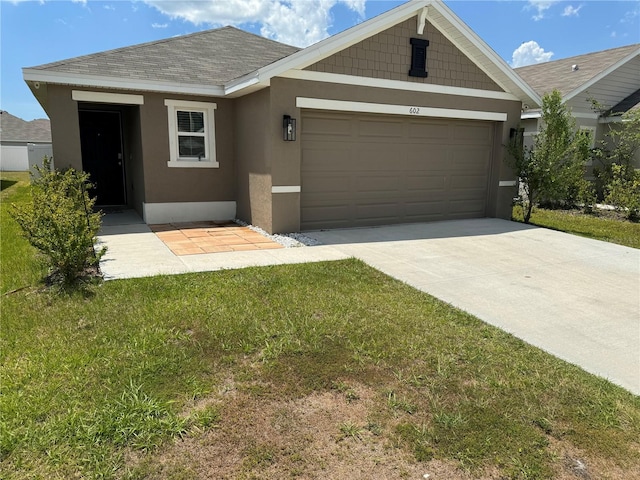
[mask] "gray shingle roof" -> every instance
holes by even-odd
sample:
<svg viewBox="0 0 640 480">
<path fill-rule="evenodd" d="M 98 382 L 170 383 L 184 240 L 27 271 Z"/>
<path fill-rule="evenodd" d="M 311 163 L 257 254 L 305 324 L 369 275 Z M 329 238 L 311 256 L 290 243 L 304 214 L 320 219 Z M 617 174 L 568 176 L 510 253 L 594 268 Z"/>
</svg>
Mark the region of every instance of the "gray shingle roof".
<svg viewBox="0 0 640 480">
<path fill-rule="evenodd" d="M 74 74 L 98 76 L 199 85 L 220 85 L 247 74 L 296 52 L 298 48 L 287 45 L 246 32 L 233 27 L 228 26 L 220 28 L 78 57 L 38 66 L 30 68 L 37 70 Z"/>
<path fill-rule="evenodd" d="M 39 119 L 28 122 L 20 118 L 14 116 L 5 111 L 0 111 L 0 140 L 4 142 L 29 142 L 40 143 L 51 142 L 51 133 L 49 120 L 45 119 Z"/>
<path fill-rule="evenodd" d="M 602 72 L 639 48 L 640 44 L 635 44 L 627 46 L 596 52 L 538 64 L 523 67 L 515 68 L 519 76 L 523 79 L 540 95 L 550 92 L 554 89 L 558 89 L 563 97 L 583 85 Z M 572 65 L 577 65 L 579 69 L 572 71 Z"/>
</svg>

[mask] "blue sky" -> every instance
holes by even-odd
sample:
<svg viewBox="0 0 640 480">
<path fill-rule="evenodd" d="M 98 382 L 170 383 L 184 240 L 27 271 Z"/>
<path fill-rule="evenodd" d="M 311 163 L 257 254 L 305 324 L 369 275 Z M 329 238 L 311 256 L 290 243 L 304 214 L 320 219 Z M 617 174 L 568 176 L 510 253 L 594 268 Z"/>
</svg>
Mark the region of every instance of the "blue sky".
<svg viewBox="0 0 640 480">
<path fill-rule="evenodd" d="M 304 46 L 336 33 L 399 5 L 403 1 L 357 0 L 124 0 L 40 0 L 0 0 L 0 108 L 26 120 L 46 116 L 22 79 L 22 68 L 139 43 L 185 34 L 229 24 L 290 44 Z M 544 0 L 513 1 L 445 0 L 446 4 L 507 62 L 515 66 L 562 58 L 640 42 L 640 1 Z"/>
</svg>

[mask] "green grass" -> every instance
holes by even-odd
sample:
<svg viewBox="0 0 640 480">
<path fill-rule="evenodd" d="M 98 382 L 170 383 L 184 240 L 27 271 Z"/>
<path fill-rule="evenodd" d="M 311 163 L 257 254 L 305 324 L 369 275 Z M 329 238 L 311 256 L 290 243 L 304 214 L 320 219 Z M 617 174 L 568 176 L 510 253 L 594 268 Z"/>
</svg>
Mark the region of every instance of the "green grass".
<svg viewBox="0 0 640 480">
<path fill-rule="evenodd" d="M 0 266 L 0 294 L 15 289 L 38 284 L 45 272 L 42 264 L 34 261 L 34 249 L 25 241 L 20 238 L 20 228 L 10 217 L 10 211 L 11 203 L 17 203 L 25 201 L 29 198 L 29 172 L 2 172 L 2 189 L 0 193 Z"/>
<path fill-rule="evenodd" d="M 627 220 L 609 218 L 598 212 L 591 214 L 580 213 L 575 210 L 553 210 L 538 208 L 534 208 L 530 220 L 531 224 L 595 239 L 619 244 L 635 248 L 640 248 L 640 223 Z M 522 222 L 523 218 L 522 209 L 519 205 L 513 208 L 513 219 Z"/>
<path fill-rule="evenodd" d="M 45 478 L 143 478 L 172 438 L 196 437 L 228 421 L 234 397 L 215 396 L 231 378 L 241 393 L 256 402 L 300 399 L 315 393 L 332 392 L 348 403 L 361 401 L 351 386 L 363 384 L 375 392 L 376 403 L 366 425 L 348 421 L 335 425 L 336 438 L 371 439 L 412 453 L 416 460 L 445 459 L 472 473 L 494 468 L 506 478 L 550 479 L 565 465 L 553 442 L 570 447 L 624 471 L 640 468 L 640 398 L 526 344 L 446 304 L 390 278 L 356 260 L 112 281 L 70 295 L 27 289 L 2 297 L 0 431 L 0 477 L 10 479 Z M 2 293 L 38 280 L 33 251 L 25 246 L 10 218 L 2 213 Z M 245 473 L 264 478 L 285 457 L 276 447 L 251 440 L 243 450 L 241 467 Z M 12 201 L 27 193 L 19 181 L 2 192 Z M 190 465 L 174 467 L 172 478 L 194 478 Z M 144 459 L 139 469 L 127 462 L 132 451 Z M 321 470 L 322 465 L 310 465 L 308 472 Z M 7 258 L 19 251 L 23 258 Z M 5 243 L 15 244 L 6 252 Z"/>
</svg>

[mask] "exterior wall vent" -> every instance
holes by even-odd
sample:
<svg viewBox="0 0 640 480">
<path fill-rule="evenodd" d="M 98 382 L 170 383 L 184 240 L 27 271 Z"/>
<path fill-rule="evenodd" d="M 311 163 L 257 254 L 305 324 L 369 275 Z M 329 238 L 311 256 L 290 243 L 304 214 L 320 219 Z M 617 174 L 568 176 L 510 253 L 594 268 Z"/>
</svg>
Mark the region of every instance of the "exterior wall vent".
<svg viewBox="0 0 640 480">
<path fill-rule="evenodd" d="M 426 51 L 430 41 L 416 38 L 411 38 L 410 41 L 412 48 L 412 53 L 411 68 L 408 74 L 410 76 L 423 78 L 428 76 L 426 61 Z"/>
</svg>

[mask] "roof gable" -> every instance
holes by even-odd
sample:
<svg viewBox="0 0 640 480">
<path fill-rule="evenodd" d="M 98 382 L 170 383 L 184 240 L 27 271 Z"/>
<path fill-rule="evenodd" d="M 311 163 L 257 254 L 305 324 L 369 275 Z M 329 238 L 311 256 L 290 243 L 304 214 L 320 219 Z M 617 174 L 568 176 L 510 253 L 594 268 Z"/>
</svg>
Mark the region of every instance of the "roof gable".
<svg viewBox="0 0 640 480">
<path fill-rule="evenodd" d="M 412 0 L 387 12 L 324 40 L 227 84 L 226 89 L 227 94 L 257 89 L 269 84 L 270 79 L 288 71 L 304 69 L 317 62 L 385 30 L 410 18 L 417 17 L 417 24 L 418 29 L 428 21 L 494 82 L 505 92 L 512 94 L 526 104 L 533 107 L 541 104 L 540 96 L 516 74 L 507 63 L 503 60 L 440 0 Z"/>
<path fill-rule="evenodd" d="M 422 35 L 416 32 L 416 17 L 412 17 L 309 66 L 305 70 L 321 72 L 427 84 L 497 91 L 503 91 L 493 80 L 467 57 L 429 22 L 425 22 L 425 27 Z M 407 76 L 408 67 L 411 63 L 412 50 L 410 42 L 411 38 L 421 38 L 430 42 L 426 52 L 428 77 Z"/>
<path fill-rule="evenodd" d="M 569 99 L 582 92 L 609 74 L 627 63 L 640 54 L 640 44 L 626 46 L 567 58 L 523 67 L 515 68 L 516 72 L 541 95 L 557 89 L 565 100 Z"/>
</svg>

